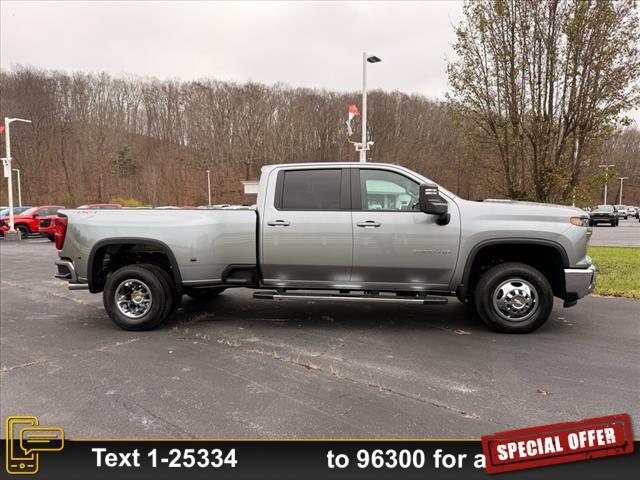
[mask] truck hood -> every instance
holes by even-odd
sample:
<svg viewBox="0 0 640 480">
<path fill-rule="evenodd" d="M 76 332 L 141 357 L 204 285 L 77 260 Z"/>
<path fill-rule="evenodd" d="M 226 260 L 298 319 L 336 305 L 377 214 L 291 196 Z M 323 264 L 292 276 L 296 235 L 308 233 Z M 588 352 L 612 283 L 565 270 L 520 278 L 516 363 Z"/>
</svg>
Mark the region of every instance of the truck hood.
<svg viewBox="0 0 640 480">
<path fill-rule="evenodd" d="M 514 211 L 531 210 L 537 210 L 542 209 L 547 210 L 550 214 L 559 215 L 565 213 L 571 216 L 589 216 L 588 212 L 576 207 L 557 204 L 523 201 L 496 199 L 487 199 L 477 203 L 486 204 L 490 209 L 504 208 L 506 213 L 510 213 Z"/>
</svg>

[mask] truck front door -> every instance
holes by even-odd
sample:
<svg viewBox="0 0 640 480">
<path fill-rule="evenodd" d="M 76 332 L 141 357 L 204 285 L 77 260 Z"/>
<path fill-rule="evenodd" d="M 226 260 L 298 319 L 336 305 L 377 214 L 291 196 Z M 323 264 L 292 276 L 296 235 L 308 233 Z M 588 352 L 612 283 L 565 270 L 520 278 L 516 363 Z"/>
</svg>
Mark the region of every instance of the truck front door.
<svg viewBox="0 0 640 480">
<path fill-rule="evenodd" d="M 459 245 L 460 225 L 458 210 L 453 201 L 448 201 L 451 220 L 448 225 L 436 225 L 436 216 L 425 214 L 419 210 L 419 183 L 399 172 L 377 168 L 354 168 L 352 184 L 353 210 L 352 218 L 354 241 L 353 264 L 351 283 L 371 289 L 434 289 L 447 289 L 456 265 Z"/>
<path fill-rule="evenodd" d="M 261 225 L 262 243 L 262 261 L 261 265 L 263 281 L 267 285 L 329 288 L 336 287 L 349 282 L 353 254 L 350 202 L 350 180 L 349 169 L 334 168 L 300 169 L 293 168 L 277 171 L 275 192 L 267 198 Z"/>
</svg>

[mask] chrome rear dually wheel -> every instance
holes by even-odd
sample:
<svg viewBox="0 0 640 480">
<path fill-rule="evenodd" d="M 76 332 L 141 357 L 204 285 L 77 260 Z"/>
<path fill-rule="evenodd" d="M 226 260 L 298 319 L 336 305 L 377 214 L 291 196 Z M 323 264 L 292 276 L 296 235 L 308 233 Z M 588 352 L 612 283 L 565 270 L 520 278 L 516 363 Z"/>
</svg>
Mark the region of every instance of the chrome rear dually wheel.
<svg viewBox="0 0 640 480">
<path fill-rule="evenodd" d="M 117 307 L 122 314 L 129 318 L 136 319 L 141 317 L 149 311 L 153 303 L 153 298 L 150 289 L 145 283 L 137 279 L 133 278 L 125 280 L 118 285 L 115 292 L 115 302 Z"/>
<path fill-rule="evenodd" d="M 110 274 L 106 282 L 103 293 L 103 304 L 109 316 L 115 324 L 126 330 L 148 330 L 154 328 L 164 321 L 170 312 L 173 295 L 168 284 L 158 271 L 141 265 L 134 264 L 122 267 Z"/>
</svg>

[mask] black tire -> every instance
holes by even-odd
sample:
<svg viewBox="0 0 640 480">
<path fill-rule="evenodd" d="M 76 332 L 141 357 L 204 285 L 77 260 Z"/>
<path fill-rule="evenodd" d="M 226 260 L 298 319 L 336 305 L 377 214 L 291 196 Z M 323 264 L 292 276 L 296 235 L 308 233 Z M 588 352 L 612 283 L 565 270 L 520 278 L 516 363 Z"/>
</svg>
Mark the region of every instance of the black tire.
<svg viewBox="0 0 640 480">
<path fill-rule="evenodd" d="M 546 277 L 538 270 L 526 264 L 512 262 L 498 265 L 490 269 L 480 278 L 475 291 L 475 300 L 476 310 L 485 324 L 492 330 L 505 333 L 528 333 L 534 331 L 545 323 L 550 315 L 553 307 L 553 292 L 550 284 Z M 509 319 L 505 313 L 501 314 L 498 308 L 494 306 L 494 297 L 504 293 L 505 288 L 517 288 L 518 283 L 527 287 L 523 281 L 533 287 L 537 295 L 533 294 L 532 298 L 537 297 L 531 311 L 521 319 Z M 510 280 L 514 280 L 504 288 L 499 288 Z"/>
<path fill-rule="evenodd" d="M 124 330 L 137 331 L 149 330 L 155 328 L 165 320 L 169 304 L 167 300 L 171 294 L 167 290 L 163 279 L 159 274 L 139 265 L 129 265 L 121 268 L 112 273 L 107 280 L 103 293 L 103 303 L 106 311 L 113 322 Z M 127 279 L 139 284 L 141 283 L 149 290 L 151 300 L 147 311 L 137 318 L 128 317 L 116 304 L 115 296 L 118 289 L 124 288 Z"/>
<path fill-rule="evenodd" d="M 166 291 L 170 293 L 168 305 L 168 309 L 166 313 L 167 317 L 171 315 L 176 311 L 180 304 L 181 299 L 177 292 L 174 281 L 170 274 L 166 270 L 159 266 L 152 264 L 140 264 L 141 267 L 146 268 L 157 274 L 161 280 L 165 285 Z"/>
<path fill-rule="evenodd" d="M 613 227 L 617 226 L 617 222 L 616 221 L 612 221 L 611 220 L 610 225 Z"/>
<path fill-rule="evenodd" d="M 47 237 L 50 242 L 54 242 L 55 240 L 55 235 L 47 235 Z"/>
<path fill-rule="evenodd" d="M 210 300 L 216 297 L 227 288 L 221 287 L 214 287 L 212 288 L 193 288 L 185 289 L 185 293 L 191 298 L 196 301 L 205 302 Z"/>
<path fill-rule="evenodd" d="M 15 229 L 20 232 L 21 238 L 25 238 L 29 236 L 31 232 L 29 227 L 28 226 L 28 225 L 21 224 L 15 226 Z"/>
</svg>

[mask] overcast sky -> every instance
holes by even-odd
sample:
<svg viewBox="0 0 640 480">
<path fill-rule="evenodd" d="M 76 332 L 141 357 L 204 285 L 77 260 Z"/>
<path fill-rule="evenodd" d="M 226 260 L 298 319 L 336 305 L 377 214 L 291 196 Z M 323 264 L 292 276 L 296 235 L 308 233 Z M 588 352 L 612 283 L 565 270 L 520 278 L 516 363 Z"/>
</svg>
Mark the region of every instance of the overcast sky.
<svg viewBox="0 0 640 480">
<path fill-rule="evenodd" d="M 369 67 L 369 87 L 420 93 L 432 98 L 443 98 L 447 87 L 444 59 L 455 57 L 450 45 L 454 39 L 453 27 L 462 16 L 461 4 L 455 1 L 407 2 L 334 2 L 322 1 L 276 2 L 94 1 L 47 2 L 3 0 L 0 4 L 0 65 L 6 69 L 17 63 L 67 71 L 106 72 L 116 76 L 129 74 L 187 80 L 204 77 L 243 82 L 250 80 L 269 84 L 280 82 L 290 85 L 351 91 L 359 90 L 361 83 L 361 53 L 365 50 L 381 57 L 383 62 Z M 636 111 L 633 118 L 640 119 Z"/>
<path fill-rule="evenodd" d="M 105 71 L 113 75 L 133 74 L 163 78 L 193 79 L 205 76 L 242 82 L 249 80 L 271 84 L 281 82 L 292 85 L 343 90 L 359 90 L 361 80 L 361 53 L 365 50 L 381 57 L 384 62 L 369 69 L 370 87 L 421 93 L 441 99 L 446 88 L 445 57 L 453 55 L 450 45 L 454 37 L 452 26 L 461 16 L 461 5 L 456 2 L 156 2 L 149 1 L 133 2 L 16 2 L 3 0 L 1 4 L 1 35 L 0 54 L 2 69 L 17 63 L 70 71 Z"/>
</svg>

